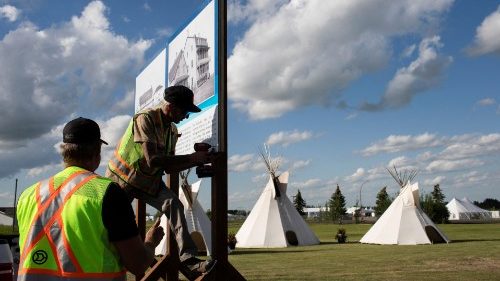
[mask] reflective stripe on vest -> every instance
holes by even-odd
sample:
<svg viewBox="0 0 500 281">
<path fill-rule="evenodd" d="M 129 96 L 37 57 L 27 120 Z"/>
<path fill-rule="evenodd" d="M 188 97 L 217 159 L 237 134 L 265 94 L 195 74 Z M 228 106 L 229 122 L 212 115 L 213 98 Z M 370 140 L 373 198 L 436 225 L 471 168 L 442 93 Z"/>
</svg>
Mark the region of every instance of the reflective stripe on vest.
<svg viewBox="0 0 500 281">
<path fill-rule="evenodd" d="M 135 119 L 142 114 L 148 116 L 157 130 L 158 134 L 156 138 L 156 143 L 162 143 L 165 147 L 167 155 L 173 155 L 175 150 L 175 146 L 177 138 L 177 129 L 173 123 L 169 123 L 166 127 L 163 123 L 161 110 L 155 109 L 136 114 L 130 122 L 113 155 L 108 163 L 108 170 L 112 172 L 124 181 L 145 191 L 150 192 L 156 189 L 161 177 L 163 169 L 158 168 L 152 172 L 146 172 L 141 167 L 144 163 L 144 155 L 142 149 L 142 144 L 133 142 L 134 135 L 133 131 Z"/>
<path fill-rule="evenodd" d="M 79 189 L 91 180 L 97 177 L 96 174 L 86 171 L 79 171 L 70 175 L 61 185 L 57 190 L 54 190 L 54 178 L 40 182 L 35 188 L 35 194 L 37 207 L 37 211 L 31 223 L 22 252 L 18 280 L 67 280 L 76 278 L 87 279 L 91 278 L 97 280 L 125 280 L 125 271 L 106 273 L 87 273 L 83 271 L 68 242 L 64 232 L 63 220 L 61 214 L 68 199 Z M 40 240 L 46 237 L 57 265 L 57 270 L 42 268 L 24 268 L 25 260 L 27 256 Z"/>
</svg>

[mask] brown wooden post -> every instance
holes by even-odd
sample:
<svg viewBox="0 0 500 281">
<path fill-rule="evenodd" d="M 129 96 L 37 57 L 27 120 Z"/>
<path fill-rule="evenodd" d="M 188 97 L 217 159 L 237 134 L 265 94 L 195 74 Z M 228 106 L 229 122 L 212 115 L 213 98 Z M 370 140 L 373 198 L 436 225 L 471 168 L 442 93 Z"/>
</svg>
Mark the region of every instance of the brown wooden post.
<svg viewBox="0 0 500 281">
<path fill-rule="evenodd" d="M 175 238 L 175 234 L 171 230 L 169 226 L 168 229 L 164 230 L 167 236 L 167 253 L 157 261 L 147 273 L 143 277 L 137 280 L 146 281 L 154 281 L 160 278 L 164 279 L 168 281 L 179 281 L 179 271 L 180 263 L 177 246 Z M 179 189 L 179 173 L 174 173 L 167 176 L 166 184 L 177 196 Z"/>
<path fill-rule="evenodd" d="M 218 90 L 219 100 L 218 104 L 219 108 L 218 112 L 219 152 L 217 152 L 213 165 L 215 172 L 212 181 L 212 246 L 213 258 L 217 260 L 217 264 L 212 273 L 198 279 L 203 280 L 226 280 L 237 281 L 246 279 L 228 262 L 227 229 L 228 191 L 227 170 L 227 78 L 227 0 L 217 0 L 218 28 L 218 36 L 217 40 L 218 52 L 218 61 L 216 62 L 218 67 Z"/>
</svg>

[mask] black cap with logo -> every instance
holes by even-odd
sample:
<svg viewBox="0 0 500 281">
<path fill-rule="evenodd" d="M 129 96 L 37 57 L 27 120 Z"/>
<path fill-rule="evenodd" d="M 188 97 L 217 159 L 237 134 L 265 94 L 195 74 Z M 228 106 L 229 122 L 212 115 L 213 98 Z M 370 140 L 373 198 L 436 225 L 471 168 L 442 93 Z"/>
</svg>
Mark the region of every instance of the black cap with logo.
<svg viewBox="0 0 500 281">
<path fill-rule="evenodd" d="M 70 121 L 66 124 L 63 130 L 63 143 L 86 144 L 95 143 L 99 141 L 107 145 L 108 143 L 101 139 L 100 129 L 97 123 L 90 119 L 80 117 Z"/>
</svg>

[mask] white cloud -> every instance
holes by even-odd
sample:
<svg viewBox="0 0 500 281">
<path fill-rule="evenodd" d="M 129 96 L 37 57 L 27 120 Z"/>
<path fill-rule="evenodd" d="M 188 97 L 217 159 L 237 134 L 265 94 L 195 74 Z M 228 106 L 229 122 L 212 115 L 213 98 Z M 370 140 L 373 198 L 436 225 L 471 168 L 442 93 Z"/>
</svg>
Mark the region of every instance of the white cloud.
<svg viewBox="0 0 500 281">
<path fill-rule="evenodd" d="M 366 173 L 364 168 L 358 168 L 354 173 L 349 176 L 348 175 L 345 179 L 345 181 L 350 182 L 355 182 L 360 180 L 364 178 Z"/>
<path fill-rule="evenodd" d="M 101 166 L 106 168 L 108 162 L 112 155 L 131 120 L 132 116 L 126 115 L 120 115 L 111 118 L 107 120 L 101 120 L 97 119 L 96 121 L 99 125 L 101 130 L 102 139 L 106 141 L 110 145 L 103 145 L 101 151 Z"/>
<path fill-rule="evenodd" d="M 63 166 L 63 164 L 62 163 L 59 163 L 55 164 L 49 164 L 41 166 L 28 169 L 27 174 L 29 177 L 37 177 L 42 174 L 50 171 L 61 170 L 61 169 Z"/>
<path fill-rule="evenodd" d="M 296 130 L 292 131 L 282 131 L 275 133 L 271 134 L 265 142 L 269 145 L 279 144 L 278 145 L 286 146 L 285 147 L 291 144 L 300 142 L 311 139 L 313 137 L 313 133 L 309 131 L 301 131 L 303 132 Z"/>
<path fill-rule="evenodd" d="M 369 156 L 374 155 L 380 153 L 391 153 L 412 150 L 434 147 L 439 146 L 443 144 L 444 139 L 438 137 L 434 134 L 425 133 L 423 134 L 414 136 L 408 135 L 391 135 L 384 140 L 379 141 L 362 150 L 361 153 L 365 156 Z"/>
<path fill-rule="evenodd" d="M 390 81 L 384 94 L 378 103 L 370 103 L 366 102 L 361 105 L 360 109 L 370 111 L 374 111 L 383 110 L 389 108 L 399 108 L 408 105 L 415 96 L 437 85 L 442 77 L 447 66 L 452 62 L 452 58 L 443 56 L 438 53 L 438 49 L 442 47 L 439 36 L 436 36 L 428 38 L 424 38 L 419 46 L 419 57 L 415 60 L 407 67 L 399 69 L 392 80 Z"/>
<path fill-rule="evenodd" d="M 496 102 L 494 98 L 486 98 L 479 100 L 476 104 L 480 106 L 488 106 L 496 104 Z"/>
<path fill-rule="evenodd" d="M 228 79 L 228 89 L 233 107 L 245 112 L 253 119 L 275 118 L 298 108 L 313 105 L 328 105 L 334 100 L 339 98 L 342 90 L 354 80 L 366 73 L 378 70 L 385 66 L 391 53 L 390 41 L 393 37 L 424 32 L 431 26 L 437 24 L 440 15 L 451 6 L 453 0 L 397 1 L 384 0 L 376 1 L 325 1 L 319 0 L 269 1 L 251 0 L 242 5 L 240 1 L 233 1 L 234 5 L 230 14 L 234 21 L 244 19 L 251 25 L 243 37 L 235 46 L 232 54 L 228 60 L 228 69 L 232 74 Z"/>
<path fill-rule="evenodd" d="M 53 146 L 60 141 L 60 133 L 65 122 L 79 116 L 91 118 L 98 116 L 100 120 L 105 120 L 123 111 L 130 111 L 133 102 L 130 97 L 137 71 L 141 68 L 144 62 L 144 54 L 152 42 L 146 40 L 130 41 L 124 37 L 113 32 L 106 15 L 108 10 L 101 1 L 93 1 L 88 4 L 79 16 L 73 16 L 69 22 L 56 23 L 45 29 L 41 29 L 29 22 L 24 22 L 0 40 L 0 61 L 10 68 L 0 67 L 0 111 L 2 115 L 0 122 L 0 166 L 5 167 L 0 170 L 0 177 L 13 174 L 20 170 L 59 163 L 60 159 Z M 88 108 L 92 108 L 92 116 L 88 116 Z"/>
<path fill-rule="evenodd" d="M 301 160 L 293 162 L 290 168 L 290 170 L 296 170 L 309 166 L 311 162 L 311 160 Z"/>
<path fill-rule="evenodd" d="M 8 21 L 13 22 L 17 20 L 21 13 L 21 11 L 15 7 L 10 5 L 5 5 L 0 7 L 0 18 L 6 18 Z"/>
<path fill-rule="evenodd" d="M 424 185 L 433 186 L 437 184 L 438 184 L 442 185 L 446 178 L 445 176 L 438 176 L 431 179 L 424 180 Z"/>
<path fill-rule="evenodd" d="M 484 164 L 482 161 L 474 159 L 469 159 L 451 160 L 439 159 L 441 160 L 437 160 L 430 162 L 425 169 L 431 172 L 444 172 L 460 170 L 480 166 Z"/>
<path fill-rule="evenodd" d="M 229 157 L 228 162 L 228 167 L 229 171 L 235 172 L 258 171 L 266 171 L 265 165 L 263 161 L 258 157 L 254 154 L 246 154 L 242 155 L 236 154 L 238 155 L 233 155 Z"/>
<path fill-rule="evenodd" d="M 413 44 L 409 46 L 403 50 L 402 57 L 408 57 L 412 56 L 412 55 L 414 52 L 416 48 L 416 44 Z"/>
<path fill-rule="evenodd" d="M 460 141 L 450 143 L 439 155 L 439 157 L 444 159 L 451 160 L 456 159 L 471 158 L 483 156 L 499 154 L 500 152 L 500 133 L 495 133 L 486 135 L 474 136 L 467 135 L 467 138 L 460 138 Z"/>
<path fill-rule="evenodd" d="M 130 42 L 125 38 L 115 34 L 109 29 L 109 23 L 105 15 L 106 8 L 102 2 L 94 1 L 87 6 L 79 17 L 75 16 L 68 22 L 42 30 L 27 22 L 6 35 L 0 43 L 0 60 L 10 68 L 0 68 L 0 107 L 3 117 L 0 121 L 0 140 L 14 140 L 33 139 L 48 131 L 56 124 L 80 108 L 91 105 L 95 110 L 99 109 L 109 111 L 109 104 L 113 104 L 115 97 L 113 97 L 114 91 L 124 87 L 132 87 L 136 71 L 142 65 L 144 53 L 151 43 L 144 41 Z"/>
<path fill-rule="evenodd" d="M 160 38 L 168 37 L 172 35 L 174 31 L 174 29 L 169 27 L 164 27 L 166 28 L 161 28 L 156 31 L 157 36 L 162 37 Z"/>
<path fill-rule="evenodd" d="M 323 181 L 320 179 L 315 178 L 313 179 L 309 179 L 305 181 L 301 182 L 295 182 L 291 183 L 292 186 L 297 188 L 300 189 L 308 189 L 318 187 L 320 187 L 324 185 Z"/>
<path fill-rule="evenodd" d="M 134 108 L 135 98 L 135 89 L 130 89 L 132 90 L 127 91 L 121 100 L 117 100 L 112 106 L 112 111 L 115 112 L 129 112 Z"/>
<path fill-rule="evenodd" d="M 409 169 L 412 164 L 412 160 L 405 156 L 399 156 L 401 157 L 397 157 L 389 161 L 388 165 L 386 166 L 390 169 L 394 167 L 395 167 L 401 170 L 402 169 Z"/>
<path fill-rule="evenodd" d="M 150 6 L 146 1 L 143 5 L 143 8 L 144 10 L 149 12 L 152 11 L 151 7 Z"/>
<path fill-rule="evenodd" d="M 476 32 L 474 41 L 471 47 L 470 46 L 467 50 L 470 55 L 477 56 L 491 53 L 495 54 L 500 55 L 500 5 L 496 11 L 487 16 L 483 21 L 480 26 L 476 28 Z"/>
</svg>

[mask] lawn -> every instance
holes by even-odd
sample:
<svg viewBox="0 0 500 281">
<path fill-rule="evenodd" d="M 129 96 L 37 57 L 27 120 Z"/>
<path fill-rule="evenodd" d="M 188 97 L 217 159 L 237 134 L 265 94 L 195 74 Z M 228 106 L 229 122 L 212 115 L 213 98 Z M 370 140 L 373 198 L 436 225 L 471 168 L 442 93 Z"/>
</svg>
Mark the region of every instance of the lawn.
<svg viewBox="0 0 500 281">
<path fill-rule="evenodd" d="M 445 281 L 474 280 L 500 280 L 500 224 L 453 224 L 439 225 L 440 229 L 453 241 L 449 244 L 423 245 L 413 246 L 378 245 L 364 245 L 356 242 L 368 231 L 370 225 L 362 224 L 351 224 L 343 225 L 347 232 L 348 238 L 348 243 L 339 245 L 333 237 L 340 225 L 332 224 L 311 224 L 311 227 L 321 241 L 321 245 L 275 249 L 237 249 L 229 255 L 229 260 L 247 280 L 368 280 L 372 281 L 405 280 Z M 230 222 L 228 231 L 236 233 L 242 222 Z M 136 280 L 130 276 L 128 280 Z M 9 232 L 7 228 L 2 230 Z"/>
<path fill-rule="evenodd" d="M 449 244 L 423 245 L 413 246 L 379 245 L 368 245 L 357 243 L 371 225 L 360 224 L 356 225 L 342 225 L 347 231 L 349 242 L 345 244 L 338 244 L 333 237 L 339 226 L 332 224 L 311 224 L 312 228 L 321 241 L 321 245 L 302 247 L 292 247 L 284 249 L 238 249 L 229 255 L 229 261 L 249 280 L 408 280 L 500 280 L 500 224 L 460 224 L 438 225 L 453 242 Z M 231 224 L 228 229 L 233 232 L 238 228 L 238 224 Z"/>
</svg>

